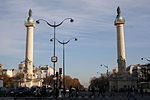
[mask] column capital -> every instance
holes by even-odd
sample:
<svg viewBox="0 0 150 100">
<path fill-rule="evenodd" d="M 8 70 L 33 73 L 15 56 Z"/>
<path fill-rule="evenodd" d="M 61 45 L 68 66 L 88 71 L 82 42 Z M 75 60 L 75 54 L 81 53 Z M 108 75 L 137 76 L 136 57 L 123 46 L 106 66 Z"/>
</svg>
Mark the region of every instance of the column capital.
<svg viewBox="0 0 150 100">
<path fill-rule="evenodd" d="M 119 24 L 125 24 L 125 21 L 123 21 L 115 20 L 114 23 L 115 27 L 116 26 Z"/>
<path fill-rule="evenodd" d="M 121 15 L 121 10 L 119 6 L 117 9 L 117 14 L 116 18 L 114 22 L 115 25 L 121 24 L 125 24 L 125 20 Z"/>
<path fill-rule="evenodd" d="M 34 27 L 35 29 L 35 23 L 27 22 L 26 21 L 24 25 L 27 27 Z"/>
</svg>

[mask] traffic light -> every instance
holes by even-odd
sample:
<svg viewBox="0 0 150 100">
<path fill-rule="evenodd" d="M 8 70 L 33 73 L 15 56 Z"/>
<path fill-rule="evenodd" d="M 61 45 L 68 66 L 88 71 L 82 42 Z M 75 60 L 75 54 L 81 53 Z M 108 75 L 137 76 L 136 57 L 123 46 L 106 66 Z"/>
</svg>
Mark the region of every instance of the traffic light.
<svg viewBox="0 0 150 100">
<path fill-rule="evenodd" d="M 58 72 L 56 72 L 56 77 L 58 77 Z"/>
<path fill-rule="evenodd" d="M 59 68 L 59 74 L 62 74 L 62 68 Z"/>
</svg>

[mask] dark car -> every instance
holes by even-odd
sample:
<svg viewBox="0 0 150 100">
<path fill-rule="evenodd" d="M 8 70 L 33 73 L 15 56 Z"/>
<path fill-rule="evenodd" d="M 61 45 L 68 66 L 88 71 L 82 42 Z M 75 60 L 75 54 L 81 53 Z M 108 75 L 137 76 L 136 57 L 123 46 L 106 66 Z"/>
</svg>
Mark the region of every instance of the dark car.
<svg viewBox="0 0 150 100">
<path fill-rule="evenodd" d="M 15 88 L 10 88 L 12 89 L 9 89 L 6 95 L 7 96 L 14 96 L 14 94 Z"/>
<path fill-rule="evenodd" d="M 14 91 L 14 96 L 29 96 L 30 95 L 30 91 L 28 87 L 18 87 L 20 88 L 16 88 Z"/>
<path fill-rule="evenodd" d="M 5 97 L 7 93 L 8 89 L 4 87 L 0 87 L 0 94 L 1 98 L 3 95 Z"/>
</svg>

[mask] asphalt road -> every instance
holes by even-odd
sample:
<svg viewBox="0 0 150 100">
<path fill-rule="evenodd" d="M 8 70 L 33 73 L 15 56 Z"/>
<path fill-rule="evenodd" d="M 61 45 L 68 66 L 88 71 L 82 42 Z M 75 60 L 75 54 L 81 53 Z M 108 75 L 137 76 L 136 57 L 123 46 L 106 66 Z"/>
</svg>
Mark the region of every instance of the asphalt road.
<svg viewBox="0 0 150 100">
<path fill-rule="evenodd" d="M 124 93 L 115 93 L 114 96 L 110 96 L 110 93 L 106 93 L 105 96 L 101 96 L 101 94 L 99 97 L 98 93 L 95 93 L 95 96 L 91 96 L 91 93 L 89 92 L 79 92 L 79 93 L 78 97 L 74 96 L 71 98 L 68 97 L 68 95 L 67 93 L 67 97 L 62 97 L 57 99 L 60 100 L 128 100 L 128 98 L 126 94 Z M 0 97 L 0 100 L 56 100 L 56 97 L 55 99 L 52 95 L 51 97 L 14 97 L 16 98 L 12 97 Z M 135 100 L 136 97 L 136 100 L 150 100 L 150 94 L 145 94 L 144 97 L 140 97 L 142 96 L 139 94 L 135 94 L 135 98 L 131 97 L 130 96 L 129 100 Z"/>
</svg>

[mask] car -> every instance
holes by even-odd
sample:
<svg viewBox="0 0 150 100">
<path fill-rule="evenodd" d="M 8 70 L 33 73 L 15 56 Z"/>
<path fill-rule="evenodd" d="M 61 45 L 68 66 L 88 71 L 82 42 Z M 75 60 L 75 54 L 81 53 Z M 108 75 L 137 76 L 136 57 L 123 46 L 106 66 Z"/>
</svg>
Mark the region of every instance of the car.
<svg viewBox="0 0 150 100">
<path fill-rule="evenodd" d="M 6 96 L 8 89 L 4 87 L 0 87 L 0 96 Z"/>
<path fill-rule="evenodd" d="M 14 96 L 14 94 L 15 88 L 10 88 L 7 93 L 6 96 Z"/>
<path fill-rule="evenodd" d="M 14 96 L 29 96 L 30 95 L 30 91 L 28 87 L 18 87 L 20 88 L 16 88 L 14 91 Z"/>
</svg>

